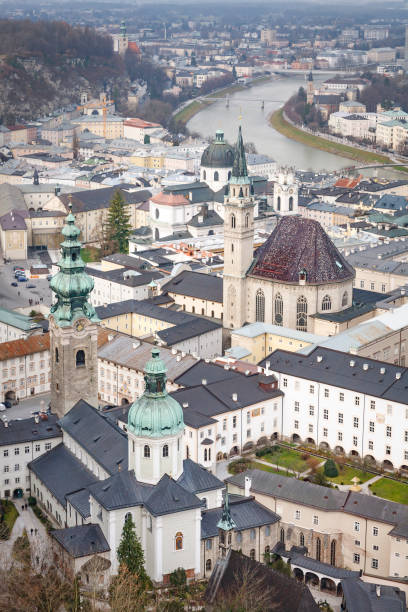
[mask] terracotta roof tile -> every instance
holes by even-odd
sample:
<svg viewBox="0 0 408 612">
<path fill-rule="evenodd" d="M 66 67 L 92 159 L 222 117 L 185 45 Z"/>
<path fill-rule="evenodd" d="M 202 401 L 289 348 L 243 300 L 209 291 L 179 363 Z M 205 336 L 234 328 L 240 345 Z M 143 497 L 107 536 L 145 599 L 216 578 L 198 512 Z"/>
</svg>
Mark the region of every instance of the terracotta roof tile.
<svg viewBox="0 0 408 612">
<path fill-rule="evenodd" d="M 1 343 L 0 344 L 0 361 L 14 358 L 49 350 L 50 343 L 49 334 L 33 335 L 26 339 L 22 339 Z"/>
</svg>

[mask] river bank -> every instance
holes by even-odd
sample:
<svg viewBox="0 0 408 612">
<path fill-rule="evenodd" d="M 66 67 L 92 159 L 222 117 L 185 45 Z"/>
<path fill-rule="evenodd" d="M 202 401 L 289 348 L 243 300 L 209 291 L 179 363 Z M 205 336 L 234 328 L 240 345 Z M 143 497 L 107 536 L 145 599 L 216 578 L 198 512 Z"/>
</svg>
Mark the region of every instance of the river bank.
<svg viewBox="0 0 408 612">
<path fill-rule="evenodd" d="M 373 163 L 387 163 L 391 161 L 386 155 L 379 154 L 329 140 L 322 137 L 311 134 L 289 123 L 284 117 L 283 108 L 280 108 L 272 113 L 269 117 L 269 123 L 274 129 L 286 137 L 306 145 L 331 154 L 340 155 L 341 157 L 368 164 Z"/>
<path fill-rule="evenodd" d="M 217 102 L 219 97 L 221 97 L 249 89 L 253 86 L 261 84 L 271 80 L 271 77 L 267 76 L 254 80 L 249 85 L 235 84 L 217 90 L 201 98 L 193 100 L 174 115 L 174 120 L 182 125 L 186 125 L 190 119 L 207 107 Z"/>
</svg>

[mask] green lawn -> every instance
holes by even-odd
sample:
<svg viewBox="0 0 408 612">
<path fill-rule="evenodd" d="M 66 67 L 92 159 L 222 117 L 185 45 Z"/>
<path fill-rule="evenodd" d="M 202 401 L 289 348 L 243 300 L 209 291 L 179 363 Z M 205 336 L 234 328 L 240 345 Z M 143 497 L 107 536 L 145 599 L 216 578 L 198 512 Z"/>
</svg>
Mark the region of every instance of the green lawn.
<svg viewBox="0 0 408 612">
<path fill-rule="evenodd" d="M 308 469 L 308 465 L 306 461 L 301 458 L 301 453 L 295 451 L 288 448 L 279 447 L 281 452 L 269 453 L 261 457 L 261 459 L 285 468 L 291 469 L 297 472 L 302 472 Z"/>
<path fill-rule="evenodd" d="M 370 488 L 371 491 L 380 497 L 396 502 L 404 504 L 408 504 L 408 484 L 401 483 L 388 478 L 384 477 L 374 483 Z"/>
<path fill-rule="evenodd" d="M 318 149 L 345 157 L 360 162 L 369 164 L 372 163 L 386 163 L 391 161 L 387 156 L 367 151 L 350 146 L 330 141 L 320 137 L 315 136 L 295 127 L 286 121 L 283 116 L 283 109 L 281 108 L 273 113 L 270 119 L 270 123 L 275 129 L 289 138 Z"/>
<path fill-rule="evenodd" d="M 351 479 L 357 476 L 361 483 L 363 483 L 369 480 L 375 476 L 375 474 L 366 472 L 362 470 L 348 466 L 344 466 L 342 472 L 338 465 L 339 476 L 332 478 L 327 479 L 336 484 L 352 485 Z"/>
<path fill-rule="evenodd" d="M 99 249 L 95 247 L 87 247 L 81 249 L 81 256 L 84 262 L 86 263 L 91 262 L 100 261 L 101 258 L 100 253 L 101 253 L 100 249 Z"/>
<path fill-rule="evenodd" d="M 283 469 L 282 470 L 278 470 L 271 466 L 267 466 L 261 463 L 254 461 L 251 465 L 250 469 L 258 469 L 260 470 L 274 473 L 289 477 L 294 477 L 294 474 L 290 473 Z"/>
</svg>

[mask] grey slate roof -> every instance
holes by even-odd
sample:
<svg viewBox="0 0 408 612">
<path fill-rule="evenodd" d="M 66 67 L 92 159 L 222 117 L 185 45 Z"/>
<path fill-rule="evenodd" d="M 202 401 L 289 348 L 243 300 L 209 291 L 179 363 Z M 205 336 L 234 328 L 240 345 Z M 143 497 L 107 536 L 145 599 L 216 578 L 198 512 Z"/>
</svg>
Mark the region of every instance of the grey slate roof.
<svg viewBox="0 0 408 612">
<path fill-rule="evenodd" d="M 204 378 L 208 384 L 222 380 L 231 379 L 235 379 L 241 375 L 231 369 L 227 370 L 220 366 L 200 360 L 184 373 L 174 380 L 179 385 L 185 387 L 199 386 Z"/>
<path fill-rule="evenodd" d="M 30 470 L 41 480 L 62 506 L 65 506 L 67 495 L 76 491 L 82 490 L 97 479 L 62 443 L 43 455 L 32 461 L 29 465 Z"/>
<path fill-rule="evenodd" d="M 148 200 L 152 195 L 150 191 L 146 190 L 142 190 L 130 192 L 123 188 L 123 185 L 117 186 L 94 189 L 72 193 L 72 210 L 74 214 L 82 212 L 104 208 L 109 208 L 112 199 L 116 191 L 120 191 L 126 203 L 138 203 Z M 60 199 L 68 211 L 69 198 L 68 194 L 62 194 Z"/>
<path fill-rule="evenodd" d="M 177 275 L 162 286 L 162 291 L 168 293 L 173 293 L 221 303 L 223 302 L 223 283 L 222 278 L 208 274 L 200 273 L 186 270 Z"/>
<path fill-rule="evenodd" d="M 253 497 L 241 498 L 235 501 L 232 495 L 230 501 L 230 510 L 231 516 L 236 525 L 236 530 L 239 531 L 273 524 L 279 521 L 280 517 L 275 513 L 266 508 L 257 502 Z M 220 507 L 202 512 L 201 531 L 201 538 L 204 539 L 214 537 L 218 535 L 218 529 L 217 524 L 221 518 L 221 516 L 224 508 Z"/>
<path fill-rule="evenodd" d="M 6 427 L 0 422 L 0 446 L 4 446 L 26 442 L 45 440 L 63 436 L 57 422 L 58 420 L 55 414 L 49 414 L 47 420 L 41 420 L 37 424 L 33 417 L 21 420 L 13 420 L 8 422 L 8 427 Z"/>
<path fill-rule="evenodd" d="M 374 397 L 379 397 L 404 404 L 408 404 L 408 368 L 345 353 L 322 347 L 317 347 L 307 356 L 281 350 L 277 350 L 259 363 L 264 368 L 267 360 L 270 364 L 270 369 L 275 372 L 280 372 L 317 382 L 351 390 L 360 393 L 365 393 Z M 381 368 L 385 368 L 385 374 L 380 373 Z M 363 369 L 364 364 L 368 364 L 368 369 Z M 320 361 L 316 360 L 318 356 L 323 358 Z M 398 380 L 396 373 L 401 375 Z"/>
<path fill-rule="evenodd" d="M 165 329 L 156 332 L 156 334 L 160 340 L 162 342 L 167 346 L 171 346 L 203 334 L 205 334 L 222 328 L 222 325 L 206 319 L 198 317 L 194 317 L 194 321 L 190 321 Z"/>
<path fill-rule="evenodd" d="M 114 510 L 120 508 L 124 508 L 143 504 L 153 490 L 153 486 L 138 482 L 135 478 L 134 473 L 130 471 L 120 471 L 104 481 L 99 481 L 88 487 L 90 493 L 106 510 Z"/>
<path fill-rule="evenodd" d="M 137 273 L 139 274 L 131 273 L 129 275 L 129 270 L 123 268 L 106 271 L 104 271 L 87 266 L 86 271 L 89 275 L 130 287 L 136 287 L 149 284 L 151 280 L 155 280 L 163 277 L 163 274 L 155 270 L 147 270 Z"/>
<path fill-rule="evenodd" d="M 380 585 L 380 597 L 377 596 L 376 588 L 376 584 L 372 583 L 366 583 L 359 579 L 348 578 L 341 581 L 345 601 L 347 608 L 347 612 L 405 612 L 406 608 L 406 600 L 405 593 L 396 587 L 384 585 Z"/>
<path fill-rule="evenodd" d="M 196 493 L 225 488 L 224 483 L 211 473 L 200 465 L 194 462 L 190 459 L 185 459 L 183 462 L 183 472 L 177 481 L 178 484 L 191 493 Z"/>
<path fill-rule="evenodd" d="M 88 489 L 83 489 L 73 493 L 66 496 L 67 501 L 78 511 L 83 518 L 90 518 L 90 512 L 89 493 Z"/>
<path fill-rule="evenodd" d="M 50 531 L 52 536 L 72 557 L 77 558 L 90 555 L 99 554 L 105 552 L 110 551 L 109 545 L 99 525 L 90 524 L 83 525 Z"/>
<path fill-rule="evenodd" d="M 144 505 L 152 515 L 157 516 L 184 511 L 195 508 L 200 508 L 203 502 L 195 495 L 184 488 L 165 473 L 152 491 L 150 495 L 146 500 Z"/>
<path fill-rule="evenodd" d="M 311 557 L 307 557 L 302 554 L 296 554 L 290 557 L 290 562 L 292 566 L 295 565 L 300 567 L 308 571 L 320 573 L 324 574 L 326 576 L 338 579 L 341 578 L 357 578 L 360 576 L 360 572 L 337 567 L 329 564 L 318 561 Z"/>
<path fill-rule="evenodd" d="M 119 468 L 125 471 L 127 470 L 128 460 L 127 438 L 126 434 L 101 412 L 91 406 L 83 400 L 80 400 L 60 421 L 61 428 L 66 432 L 79 444 L 88 452 L 90 456 L 110 474 L 115 474 Z"/>
</svg>

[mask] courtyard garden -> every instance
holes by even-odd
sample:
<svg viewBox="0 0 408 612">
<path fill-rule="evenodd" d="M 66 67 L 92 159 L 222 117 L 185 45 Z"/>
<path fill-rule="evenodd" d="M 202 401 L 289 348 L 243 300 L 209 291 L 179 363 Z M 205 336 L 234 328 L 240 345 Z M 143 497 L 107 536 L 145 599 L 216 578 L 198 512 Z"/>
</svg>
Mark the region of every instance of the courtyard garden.
<svg viewBox="0 0 408 612">
<path fill-rule="evenodd" d="M 386 499 L 403 504 L 408 504 L 408 484 L 384 477 L 368 486 L 373 494 Z"/>
</svg>

